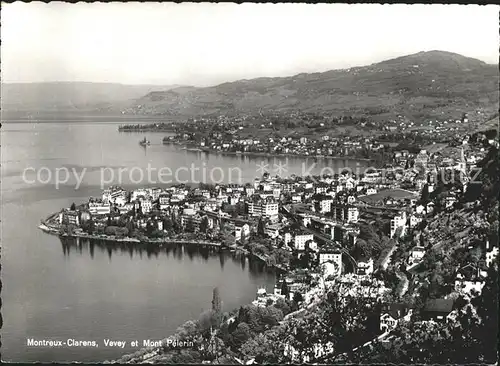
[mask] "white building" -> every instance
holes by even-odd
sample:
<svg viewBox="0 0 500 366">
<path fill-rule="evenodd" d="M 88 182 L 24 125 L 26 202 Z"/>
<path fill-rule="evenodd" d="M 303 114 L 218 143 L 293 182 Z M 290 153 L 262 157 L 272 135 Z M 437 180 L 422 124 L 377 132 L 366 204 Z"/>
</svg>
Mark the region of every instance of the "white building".
<svg viewBox="0 0 500 366">
<path fill-rule="evenodd" d="M 93 202 L 89 202 L 89 212 L 93 215 L 105 215 L 110 213 L 110 207 L 109 203 L 105 203 L 104 201 L 91 201 Z"/>
<path fill-rule="evenodd" d="M 458 270 L 455 281 L 455 291 L 464 294 L 471 296 L 475 293 L 480 294 L 485 284 L 484 278 L 481 277 L 480 272 L 477 268 L 470 264 L 468 264 Z"/>
<path fill-rule="evenodd" d="M 415 211 L 417 214 L 421 214 L 424 213 L 425 209 L 425 206 L 423 205 L 418 205 L 417 207 L 416 205 Z"/>
<path fill-rule="evenodd" d="M 80 223 L 79 214 L 77 211 L 64 211 L 59 214 L 59 223 L 65 223 L 72 224 L 78 226 L 79 226 Z"/>
<path fill-rule="evenodd" d="M 489 268 L 493 263 L 493 261 L 497 258 L 498 254 L 499 251 L 497 246 L 496 245 L 492 247 L 490 246 L 489 241 L 487 241 L 486 246 L 486 264 Z"/>
<path fill-rule="evenodd" d="M 141 201 L 141 210 L 143 214 L 145 214 L 151 212 L 152 208 L 152 202 L 150 200 L 146 199 Z"/>
<path fill-rule="evenodd" d="M 145 189 L 140 188 L 142 189 L 137 189 L 133 191 L 132 192 L 131 197 L 131 201 L 135 201 L 137 199 L 141 196 L 143 197 L 147 197 L 148 195 L 148 191 Z"/>
<path fill-rule="evenodd" d="M 162 195 L 160 196 L 159 197 L 159 201 L 160 209 L 163 210 L 167 209 L 169 206 L 170 198 L 166 195 Z"/>
<path fill-rule="evenodd" d="M 410 228 L 412 228 L 416 227 L 419 223 L 423 221 L 423 217 L 420 215 L 412 214 L 410 217 Z"/>
<path fill-rule="evenodd" d="M 352 223 L 357 223 L 359 218 L 359 209 L 356 207 L 349 207 L 348 209 L 348 213 L 347 222 Z"/>
<path fill-rule="evenodd" d="M 294 243 L 295 249 L 300 250 L 305 250 L 305 246 L 306 242 L 311 241 L 313 241 L 313 234 L 299 234 L 294 237 Z"/>
<path fill-rule="evenodd" d="M 374 270 L 374 265 L 373 260 L 371 257 L 369 260 L 363 261 L 358 261 L 357 266 L 357 274 L 363 276 L 372 274 Z"/>
<path fill-rule="evenodd" d="M 380 329 L 383 333 L 394 329 L 397 325 L 400 320 L 409 321 L 411 320 L 412 313 L 412 309 L 410 309 L 404 304 L 392 304 L 383 306 L 381 313 L 380 320 Z"/>
<path fill-rule="evenodd" d="M 246 223 L 236 223 L 235 226 L 235 240 L 237 241 L 245 239 L 250 233 L 250 228 L 248 224 Z"/>
<path fill-rule="evenodd" d="M 278 216 L 279 206 L 277 202 L 273 200 L 261 200 L 256 202 L 252 201 L 248 202 L 248 211 L 249 215 L 256 217 L 262 216 L 272 218 Z"/>
<path fill-rule="evenodd" d="M 340 276 L 342 272 L 342 254 L 337 251 L 330 251 L 327 250 L 319 252 L 319 265 L 325 269 L 325 278 L 331 276 Z"/>
<path fill-rule="evenodd" d="M 333 202 L 333 200 L 331 199 L 323 199 L 319 201 L 320 209 L 320 213 L 326 213 L 331 212 L 331 206 Z"/>
<path fill-rule="evenodd" d="M 409 263 L 410 265 L 416 263 L 418 263 L 425 255 L 425 248 L 421 246 L 415 246 L 410 252 Z"/>
<path fill-rule="evenodd" d="M 404 236 L 406 234 L 407 220 L 406 216 L 406 212 L 402 211 L 399 215 L 396 215 L 392 220 L 391 218 L 390 227 L 390 235 L 391 239 L 395 235 L 397 230 L 401 228 L 400 236 Z"/>
</svg>

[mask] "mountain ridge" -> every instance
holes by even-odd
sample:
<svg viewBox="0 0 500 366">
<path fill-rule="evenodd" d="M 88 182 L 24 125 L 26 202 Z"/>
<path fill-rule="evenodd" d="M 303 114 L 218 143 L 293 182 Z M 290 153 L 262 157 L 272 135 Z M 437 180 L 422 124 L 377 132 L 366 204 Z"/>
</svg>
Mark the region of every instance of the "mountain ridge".
<svg viewBox="0 0 500 366">
<path fill-rule="evenodd" d="M 168 86 L 143 84 L 137 85 L 124 84 L 120 83 L 94 82 L 79 81 L 75 82 L 69 81 L 51 81 L 49 82 L 9 83 L 2 83 L 1 88 L 2 109 L 10 111 L 17 110 L 75 110 L 112 109 L 114 105 L 122 103 L 125 105 L 130 101 L 140 97 L 152 90 L 167 90 L 173 88 L 181 87 L 181 85 L 174 85 Z"/>
<path fill-rule="evenodd" d="M 258 112 L 283 112 L 298 110 L 340 115 L 365 115 L 374 120 L 395 119 L 399 114 L 412 118 L 434 118 L 451 114 L 456 115 L 478 109 L 486 114 L 498 111 L 498 89 L 499 79 L 498 66 L 451 52 L 432 50 L 394 58 L 369 65 L 311 73 L 301 73 L 284 77 L 263 77 L 226 82 L 214 86 L 200 87 L 177 85 L 166 86 L 150 85 L 130 85 L 117 83 L 63 82 L 2 84 L 2 109 L 69 111 L 103 111 L 124 115 L 178 116 L 182 117 L 216 114 L 254 114 Z"/>
<path fill-rule="evenodd" d="M 498 66 L 450 52 L 433 50 L 403 56 L 369 65 L 314 73 L 302 73 L 286 77 L 264 77 L 227 82 L 215 86 L 185 89 L 181 93 L 175 88 L 163 93 L 148 94 L 138 99 L 123 112 L 131 114 L 181 115 L 186 116 L 208 114 L 252 113 L 256 111 L 284 111 L 297 109 L 305 111 L 320 111 L 328 113 L 365 114 L 387 118 L 399 114 L 404 114 L 414 118 L 426 118 L 452 112 L 479 108 L 493 111 L 498 103 Z"/>
</svg>

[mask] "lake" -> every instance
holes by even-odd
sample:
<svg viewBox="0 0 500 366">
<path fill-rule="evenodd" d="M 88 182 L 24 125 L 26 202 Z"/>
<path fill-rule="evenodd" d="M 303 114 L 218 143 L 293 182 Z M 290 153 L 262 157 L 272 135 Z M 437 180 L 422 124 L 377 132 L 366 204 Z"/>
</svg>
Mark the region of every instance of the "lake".
<svg viewBox="0 0 500 366">
<path fill-rule="evenodd" d="M 2 222 L 2 360 L 14 362 L 63 362 L 67 361 L 94 362 L 118 357 L 137 350 L 129 346 L 132 340 L 161 339 L 173 333 L 185 321 L 196 318 L 205 310 L 210 308 L 213 288 L 219 287 L 225 312 L 246 304 L 255 298 L 256 290 L 262 286 L 272 291 L 276 274 L 259 262 L 234 257 L 231 253 L 220 254 L 181 246 L 155 252 L 129 247 L 117 248 L 85 242 L 62 242 L 59 238 L 44 233 L 37 228 L 41 219 L 63 207 L 86 201 L 89 196 L 99 196 L 103 188 L 110 184 L 119 184 L 127 188 L 142 186 L 158 186 L 179 182 L 250 182 L 267 168 L 273 176 L 277 171 L 282 176 L 307 172 L 312 174 L 349 167 L 353 169 L 363 164 L 352 160 L 249 157 L 202 153 L 183 150 L 179 147 L 161 144 L 165 133 L 118 133 L 118 123 L 94 122 L 77 123 L 68 121 L 55 123 L 4 123 L 1 128 L 2 192 L 1 218 Z M 41 347 L 27 346 L 27 338 L 39 340 L 96 340 L 100 347 Z M 128 341 L 125 349 L 105 348 L 103 340 L 107 339 Z M 152 144 L 145 149 L 137 143 L 146 135 Z"/>
</svg>

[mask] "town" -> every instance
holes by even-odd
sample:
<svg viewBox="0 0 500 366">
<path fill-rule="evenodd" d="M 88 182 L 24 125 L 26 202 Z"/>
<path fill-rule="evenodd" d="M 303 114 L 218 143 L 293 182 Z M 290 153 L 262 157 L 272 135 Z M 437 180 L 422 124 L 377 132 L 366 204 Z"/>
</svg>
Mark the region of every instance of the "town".
<svg viewBox="0 0 500 366">
<path fill-rule="evenodd" d="M 429 119 L 419 123 L 413 122 L 403 116 L 398 116 L 398 120 L 385 121 L 382 125 L 370 117 L 344 116 L 337 117 L 319 113 L 289 112 L 262 113 L 255 115 L 205 117 L 191 118 L 182 122 L 160 122 L 156 123 L 118 126 L 119 131 L 126 132 L 170 131 L 176 134 L 163 138 L 163 143 L 180 145 L 189 150 L 217 153 L 267 155 L 285 155 L 309 157 L 350 157 L 375 161 L 381 167 L 390 163 L 394 152 L 407 150 L 413 153 L 418 153 L 421 144 L 456 145 L 463 143 L 456 137 L 469 133 L 482 123 L 494 119 L 495 115 L 490 116 L 479 110 L 475 112 L 473 122 L 469 120 L 469 115 L 465 113 L 454 118 Z"/>
<path fill-rule="evenodd" d="M 281 270 L 274 289 L 259 288 L 252 306 L 259 309 L 279 308 L 283 319 L 317 306 L 333 289 L 344 297 L 379 303 L 377 325 L 364 333 L 360 339 L 370 344 L 372 338 L 387 342 L 398 323 L 418 319 L 418 324 L 446 322 L 456 318 L 460 312 L 454 304 L 460 299 L 473 299 L 480 294 L 487 280 L 489 269 L 495 264 L 498 253 L 498 241 L 485 235 L 491 228 L 489 214 L 482 209 L 480 200 L 464 199 L 486 183 L 473 181 L 485 167 L 476 165 L 498 150 L 495 130 L 463 135 L 457 140 L 461 143 L 433 144 L 415 153 L 406 150 L 394 151 L 388 168 L 371 170 L 357 175 L 347 171 L 332 175 L 285 178 L 273 177 L 268 173 L 246 184 L 200 184 L 196 187 L 182 184 L 163 188 L 140 188 L 128 191 L 116 186 L 106 189 L 100 197 L 89 198 L 88 202 L 65 209 L 43 221 L 42 229 L 64 236 L 141 243 L 159 246 L 183 243 L 233 251 L 256 257 Z M 306 362 L 328 356 L 328 343 L 312 344 L 313 355 L 304 355 L 289 343 L 284 353 L 292 361 Z M 227 315 L 228 326 L 241 316 L 233 312 Z M 161 356 L 160 348 L 143 357 L 155 359 Z M 221 338 L 217 331 L 211 331 L 210 340 Z"/>
</svg>

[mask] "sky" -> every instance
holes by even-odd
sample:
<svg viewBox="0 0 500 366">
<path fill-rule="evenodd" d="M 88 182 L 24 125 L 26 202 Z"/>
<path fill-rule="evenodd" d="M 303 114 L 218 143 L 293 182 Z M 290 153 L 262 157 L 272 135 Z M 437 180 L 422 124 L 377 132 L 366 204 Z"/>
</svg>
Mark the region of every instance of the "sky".
<svg viewBox="0 0 500 366">
<path fill-rule="evenodd" d="M 80 3 L 72 4 L 61 2 L 35 3 L 2 4 L 1 51 L 1 70 L 2 82 L 70 81 L 113 82 L 127 84 L 148 84 L 208 86 L 228 81 L 271 76 L 288 76 L 306 72 L 317 72 L 363 65 L 422 51 L 439 50 L 454 52 L 490 63 L 498 63 L 499 45 L 499 6 L 459 5 L 299 4 L 163 3 Z"/>
</svg>

